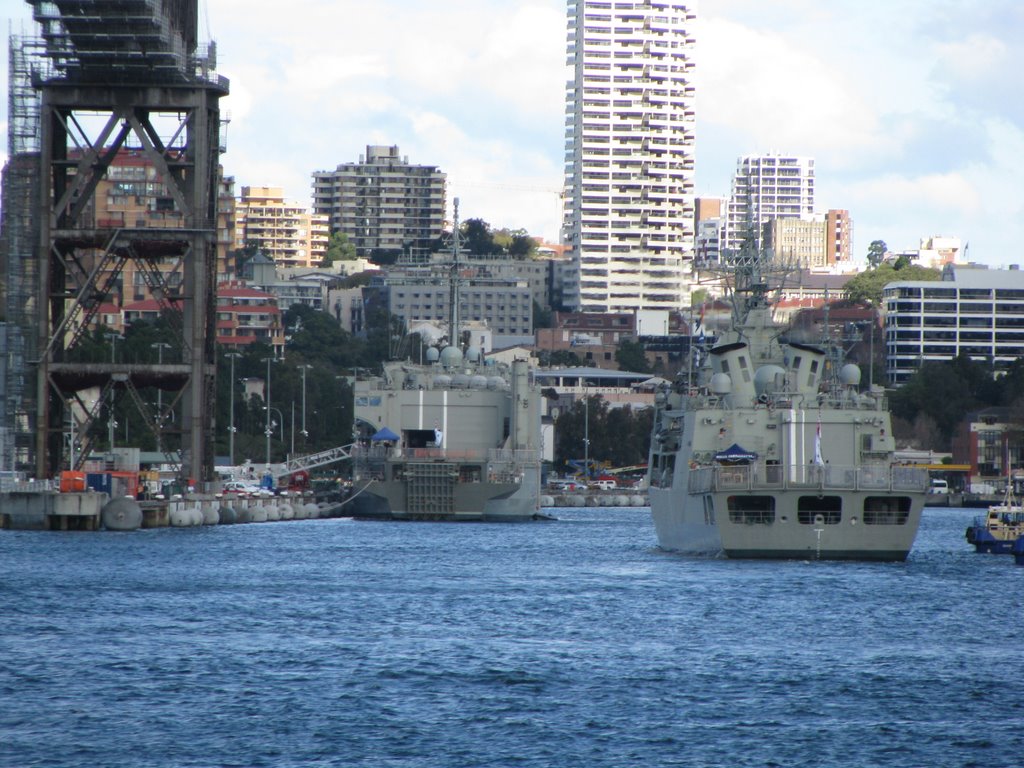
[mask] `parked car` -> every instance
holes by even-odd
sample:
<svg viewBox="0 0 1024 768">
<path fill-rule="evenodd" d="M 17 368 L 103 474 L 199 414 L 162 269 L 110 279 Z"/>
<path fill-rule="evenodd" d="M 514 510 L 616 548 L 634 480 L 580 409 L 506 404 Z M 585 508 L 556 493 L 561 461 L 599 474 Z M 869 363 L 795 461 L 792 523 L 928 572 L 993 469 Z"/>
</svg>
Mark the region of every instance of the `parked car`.
<svg viewBox="0 0 1024 768">
<path fill-rule="evenodd" d="M 223 484 L 223 492 L 237 494 L 253 494 L 260 493 L 262 489 L 256 485 L 242 481 L 228 481 Z"/>
<path fill-rule="evenodd" d="M 550 489 L 556 491 L 580 491 L 585 490 L 585 486 L 581 483 L 571 480 L 553 480 L 548 483 Z"/>
<path fill-rule="evenodd" d="M 591 482 L 590 485 L 593 488 L 597 488 L 603 490 L 612 490 L 618 487 L 616 481 L 608 479 L 599 479 Z"/>
</svg>

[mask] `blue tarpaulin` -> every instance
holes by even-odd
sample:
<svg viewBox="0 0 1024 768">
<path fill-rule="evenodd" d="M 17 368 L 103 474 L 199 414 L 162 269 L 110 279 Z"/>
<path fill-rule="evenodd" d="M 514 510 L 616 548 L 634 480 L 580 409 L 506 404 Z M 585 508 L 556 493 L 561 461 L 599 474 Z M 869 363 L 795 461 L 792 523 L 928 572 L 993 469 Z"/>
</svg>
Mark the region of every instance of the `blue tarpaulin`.
<svg viewBox="0 0 1024 768">
<path fill-rule="evenodd" d="M 387 427 L 383 427 L 371 437 L 371 441 L 398 441 L 400 437 Z"/>
<path fill-rule="evenodd" d="M 757 459 L 758 454 L 748 451 L 735 443 L 723 451 L 717 453 L 714 457 L 715 461 L 731 463 L 749 462 Z"/>
</svg>

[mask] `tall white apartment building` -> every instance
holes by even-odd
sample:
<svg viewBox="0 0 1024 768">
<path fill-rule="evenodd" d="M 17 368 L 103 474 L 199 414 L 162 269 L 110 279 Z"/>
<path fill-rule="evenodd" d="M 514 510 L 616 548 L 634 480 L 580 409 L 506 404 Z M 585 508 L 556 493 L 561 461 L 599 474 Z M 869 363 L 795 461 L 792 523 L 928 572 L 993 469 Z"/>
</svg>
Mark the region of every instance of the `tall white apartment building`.
<svg viewBox="0 0 1024 768">
<path fill-rule="evenodd" d="M 694 246 L 694 196 L 693 185 L 695 133 L 693 62 L 695 3 L 648 0 L 568 0 L 568 64 L 573 67 L 573 78 L 567 84 L 565 212 L 564 231 L 579 278 L 579 285 L 567 286 L 566 304 L 588 312 L 614 312 L 641 309 L 677 309 L 688 302 L 689 276 Z"/>
<path fill-rule="evenodd" d="M 725 247 L 730 250 L 738 250 L 748 236 L 758 251 L 765 246 L 765 225 L 776 219 L 811 219 L 814 212 L 814 160 L 810 158 L 769 154 L 765 155 L 747 155 L 739 158 L 728 204 Z"/>
</svg>

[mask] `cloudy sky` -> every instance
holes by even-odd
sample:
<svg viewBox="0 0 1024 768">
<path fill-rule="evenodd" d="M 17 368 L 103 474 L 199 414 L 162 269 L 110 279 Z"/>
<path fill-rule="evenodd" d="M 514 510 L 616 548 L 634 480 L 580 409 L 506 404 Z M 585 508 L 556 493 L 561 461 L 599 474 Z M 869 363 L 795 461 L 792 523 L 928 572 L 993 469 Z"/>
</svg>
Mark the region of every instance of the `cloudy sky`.
<svg viewBox="0 0 1024 768">
<path fill-rule="evenodd" d="M 1024 71 L 1024 3 L 1014 0 L 703 0 L 698 4 L 697 194 L 726 195 L 737 157 L 744 154 L 774 152 L 812 156 L 816 160 L 817 209 L 849 208 L 855 225 L 854 255 L 862 258 L 871 240 L 882 239 L 893 249 L 916 248 L 921 237 L 936 234 L 958 236 L 969 245 L 968 258 L 992 265 L 1024 263 L 1024 190 L 1015 168 L 1024 154 L 1024 109 L 1018 73 Z M 224 168 L 241 185 L 282 186 L 288 198 L 309 204 L 311 173 L 358 159 L 368 144 L 397 144 L 412 163 L 437 165 L 448 174 L 449 196 L 461 198 L 461 215 L 555 239 L 558 229 L 564 141 L 565 3 L 561 0 L 362 0 L 290 0 L 285 14 L 278 0 L 200 0 L 201 35 L 218 41 L 219 70 L 231 80 L 231 94 L 221 105 L 230 118 Z M 28 4 L 3 0 L 9 30 L 22 31 L 32 15 Z"/>
</svg>

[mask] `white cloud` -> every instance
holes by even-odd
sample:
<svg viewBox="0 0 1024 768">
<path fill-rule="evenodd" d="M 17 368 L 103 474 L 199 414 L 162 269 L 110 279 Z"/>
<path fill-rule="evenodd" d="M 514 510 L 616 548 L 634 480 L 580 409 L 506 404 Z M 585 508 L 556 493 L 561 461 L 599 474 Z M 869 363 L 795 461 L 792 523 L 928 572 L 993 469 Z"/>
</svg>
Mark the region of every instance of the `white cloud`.
<svg viewBox="0 0 1024 768">
<path fill-rule="evenodd" d="M 1000 74 L 1007 63 L 1008 55 L 1008 48 L 1005 42 L 993 36 L 982 34 L 972 34 L 965 39 L 939 44 L 936 48 L 941 76 L 947 79 L 954 79 L 969 83 L 981 81 L 991 76 Z"/>
</svg>

